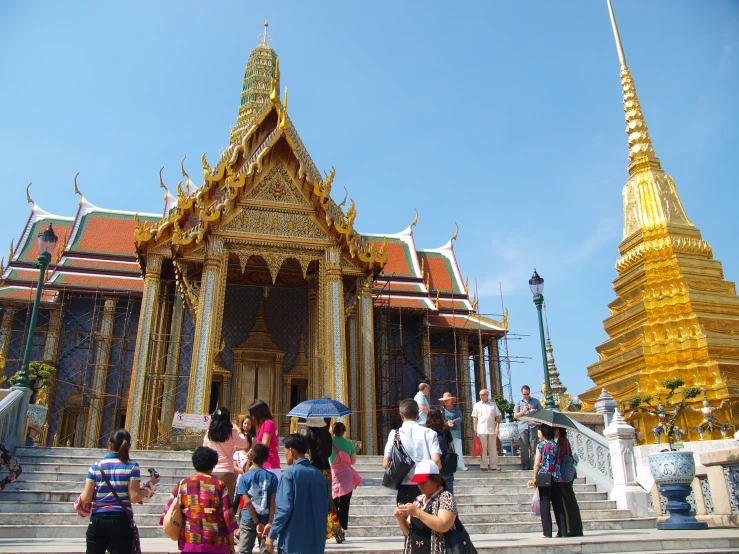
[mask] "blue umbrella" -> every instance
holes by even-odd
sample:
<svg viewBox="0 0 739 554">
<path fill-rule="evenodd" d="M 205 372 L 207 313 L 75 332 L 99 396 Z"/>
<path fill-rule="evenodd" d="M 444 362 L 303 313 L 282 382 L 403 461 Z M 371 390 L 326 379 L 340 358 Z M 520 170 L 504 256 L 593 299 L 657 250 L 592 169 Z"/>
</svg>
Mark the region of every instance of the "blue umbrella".
<svg viewBox="0 0 739 554">
<path fill-rule="evenodd" d="M 335 418 L 344 416 L 352 413 L 350 409 L 341 403 L 325 395 L 323 398 L 315 400 L 308 400 L 301 403 L 294 407 L 287 415 L 291 417 L 310 418 L 310 417 L 323 418 Z"/>
</svg>

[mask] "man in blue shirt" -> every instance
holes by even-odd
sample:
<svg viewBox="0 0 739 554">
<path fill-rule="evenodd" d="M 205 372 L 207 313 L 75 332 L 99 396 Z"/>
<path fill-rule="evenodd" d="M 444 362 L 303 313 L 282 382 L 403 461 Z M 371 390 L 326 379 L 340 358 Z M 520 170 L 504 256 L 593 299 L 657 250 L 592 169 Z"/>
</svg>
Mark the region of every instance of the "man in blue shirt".
<svg viewBox="0 0 739 554">
<path fill-rule="evenodd" d="M 520 435 L 519 440 L 521 461 L 523 470 L 531 470 L 533 467 L 538 439 L 537 424 L 519 420 L 518 422 Z M 513 418 L 517 419 L 531 412 L 542 409 L 542 406 L 536 398 L 531 397 L 529 386 L 525 385 L 521 389 L 523 398 L 517 402 Z"/>
<path fill-rule="evenodd" d="M 420 383 L 418 387 L 418 391 L 414 398 L 414 399 L 418 405 L 419 410 L 419 414 L 417 422 L 420 426 L 425 426 L 427 418 L 427 415 L 430 409 L 430 405 L 428 399 L 428 395 L 430 391 L 430 386 L 426 383 Z"/>
<path fill-rule="evenodd" d="M 464 463 L 462 446 L 462 414 L 459 407 L 456 403 L 456 398 L 449 392 L 444 392 L 442 396 L 439 400 L 443 407 L 443 416 L 452 436 L 455 453 L 457 454 L 458 460 L 457 469 L 461 471 L 467 471 L 468 469 Z"/>
<path fill-rule="evenodd" d="M 277 490 L 276 505 L 276 513 L 266 541 L 267 550 L 271 553 L 275 553 L 275 542 L 278 538 L 278 554 L 317 554 L 325 552 L 326 528 L 329 504 L 328 487 L 326 479 L 320 471 L 313 467 L 305 456 L 308 446 L 306 438 L 299 434 L 289 434 L 284 441 L 285 457 L 289 468 L 282 473 Z"/>
</svg>

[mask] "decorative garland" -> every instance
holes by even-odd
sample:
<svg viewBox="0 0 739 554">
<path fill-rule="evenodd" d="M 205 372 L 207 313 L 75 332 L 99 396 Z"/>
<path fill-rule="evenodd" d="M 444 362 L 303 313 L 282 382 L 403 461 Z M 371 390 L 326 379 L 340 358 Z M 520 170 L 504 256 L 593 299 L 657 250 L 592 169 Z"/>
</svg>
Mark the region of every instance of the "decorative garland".
<svg viewBox="0 0 739 554">
<path fill-rule="evenodd" d="M 6 486 L 14 481 L 22 472 L 21 466 L 16 459 L 12 456 L 7 448 L 0 442 L 0 466 L 4 466 L 7 467 L 9 472 L 7 476 L 0 481 L 0 491 L 2 491 Z"/>
</svg>

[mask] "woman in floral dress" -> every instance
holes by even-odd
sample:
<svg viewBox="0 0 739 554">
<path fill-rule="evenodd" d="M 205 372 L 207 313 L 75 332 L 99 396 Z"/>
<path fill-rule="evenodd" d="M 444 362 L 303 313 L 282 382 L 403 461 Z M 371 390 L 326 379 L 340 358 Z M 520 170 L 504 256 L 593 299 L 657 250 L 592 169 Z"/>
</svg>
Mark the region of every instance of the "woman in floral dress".
<svg viewBox="0 0 739 554">
<path fill-rule="evenodd" d="M 558 459 L 559 447 L 554 438 L 554 429 L 543 423 L 538 430 L 539 437 L 533 471 L 535 481 L 538 474 L 551 474 L 551 486 L 538 487 L 540 502 L 540 513 L 543 537 L 552 538 L 552 522 L 550 510 L 550 503 L 553 508 L 558 529 L 557 538 L 566 535 L 565 519 L 560 478 L 560 471 Z"/>
</svg>

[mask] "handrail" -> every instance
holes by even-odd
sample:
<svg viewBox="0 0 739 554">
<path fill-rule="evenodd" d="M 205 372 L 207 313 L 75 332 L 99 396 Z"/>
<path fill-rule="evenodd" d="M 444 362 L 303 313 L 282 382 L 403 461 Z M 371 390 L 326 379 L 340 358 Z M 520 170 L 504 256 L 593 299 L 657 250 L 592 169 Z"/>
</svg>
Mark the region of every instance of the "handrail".
<svg viewBox="0 0 739 554">
<path fill-rule="evenodd" d="M 614 486 L 612 467 L 608 440 L 580 423 L 575 421 L 578 431 L 568 430 L 568 437 L 574 452 L 579 458 L 577 465 L 578 476 L 583 476 L 596 485 L 598 492 L 610 492 Z"/>
<path fill-rule="evenodd" d="M 21 387 L 11 387 L 10 391 L 0 402 L 0 441 L 12 454 L 15 450 L 15 448 L 23 444 L 26 420 L 26 415 L 28 403 L 32 392 L 30 389 Z"/>
</svg>

